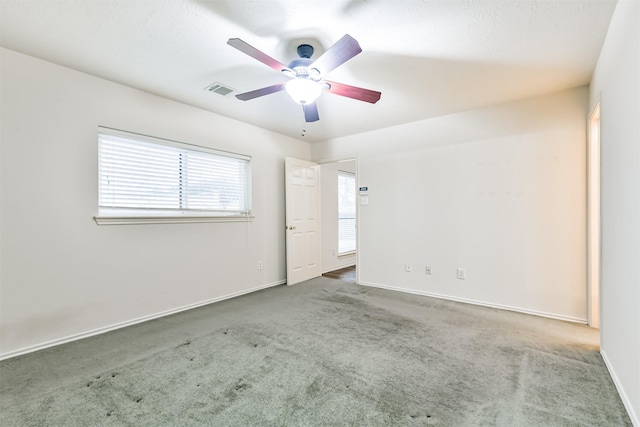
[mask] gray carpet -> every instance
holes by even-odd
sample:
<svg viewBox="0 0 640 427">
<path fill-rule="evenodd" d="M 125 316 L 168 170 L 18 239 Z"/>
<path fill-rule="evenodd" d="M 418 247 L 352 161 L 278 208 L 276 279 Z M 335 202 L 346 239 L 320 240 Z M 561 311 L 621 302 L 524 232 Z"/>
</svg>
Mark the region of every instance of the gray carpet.
<svg viewBox="0 0 640 427">
<path fill-rule="evenodd" d="M 632 426 L 597 349 L 597 332 L 585 326 L 504 311 L 364 287 L 324 277 L 291 287 L 281 286 L 95 337 L 0 362 L 0 426 L 498 426 Z"/>
</svg>

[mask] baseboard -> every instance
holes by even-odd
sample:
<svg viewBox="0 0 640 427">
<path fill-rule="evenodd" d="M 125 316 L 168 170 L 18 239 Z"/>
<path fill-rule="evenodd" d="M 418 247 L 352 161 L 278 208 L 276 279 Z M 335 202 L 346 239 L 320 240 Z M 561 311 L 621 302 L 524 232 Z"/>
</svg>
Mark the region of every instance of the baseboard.
<svg viewBox="0 0 640 427">
<path fill-rule="evenodd" d="M 274 282 L 215 298 L 149 315 L 92 330 L 39 344 L 0 354 L 0 361 L 34 352 L 59 345 L 86 338 L 98 335 L 137 324 L 189 310 L 254 292 L 264 289 L 280 285 L 285 284 L 287 280 L 282 280 Z"/>
<path fill-rule="evenodd" d="M 358 281 L 358 284 L 365 286 L 373 287 L 413 294 L 430 297 L 477 305 L 511 311 L 533 315 L 576 323 L 587 324 L 587 319 L 573 317 L 516 307 L 462 298 L 440 294 L 390 286 L 369 282 Z"/>
<path fill-rule="evenodd" d="M 612 379 L 629 417 L 634 427 L 640 427 L 640 419 L 636 413 L 632 405 L 630 400 L 620 382 L 615 370 L 611 364 L 604 350 L 600 349 L 600 353 L 604 361 L 606 367 Z"/>
</svg>

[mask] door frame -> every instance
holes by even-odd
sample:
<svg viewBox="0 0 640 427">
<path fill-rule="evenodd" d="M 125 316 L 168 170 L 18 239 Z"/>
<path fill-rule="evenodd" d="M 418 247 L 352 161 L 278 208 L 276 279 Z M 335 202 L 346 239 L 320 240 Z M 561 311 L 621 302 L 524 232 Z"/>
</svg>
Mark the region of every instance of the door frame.
<svg viewBox="0 0 640 427">
<path fill-rule="evenodd" d="M 354 161 L 355 163 L 356 209 L 356 248 L 355 255 L 356 277 L 356 283 L 359 283 L 360 279 L 360 270 L 358 267 L 360 264 L 360 224 L 359 220 L 360 216 L 359 189 L 360 182 L 359 181 L 360 172 L 359 167 L 360 165 L 358 156 L 354 155 L 330 160 L 325 160 L 318 162 L 320 166 L 349 161 Z M 326 248 L 327 243 L 323 239 L 321 243 L 321 249 L 323 252 Z M 320 202 L 322 206 L 323 201 L 321 196 Z"/>
<path fill-rule="evenodd" d="M 600 117 L 600 101 L 598 100 L 588 118 L 587 156 L 587 316 L 589 326 L 599 329 L 600 325 L 601 253 L 601 202 L 600 198 L 601 180 L 601 151 L 600 136 L 601 132 Z"/>
</svg>

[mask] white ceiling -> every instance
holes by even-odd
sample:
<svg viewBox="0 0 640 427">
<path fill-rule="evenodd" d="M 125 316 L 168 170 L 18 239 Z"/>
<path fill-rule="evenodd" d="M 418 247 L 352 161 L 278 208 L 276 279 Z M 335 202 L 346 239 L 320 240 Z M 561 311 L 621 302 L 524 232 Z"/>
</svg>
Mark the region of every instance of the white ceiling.
<svg viewBox="0 0 640 427">
<path fill-rule="evenodd" d="M 588 84 L 600 51 L 616 0 L 556 0 L 538 1 L 516 0 L 361 0 L 311 1 L 289 0 L 0 0 L 1 46 L 300 139 L 311 141 L 324 140 L 566 89 Z M 300 41 L 310 41 L 316 48 L 315 58 L 346 33 L 358 40 L 364 52 L 331 72 L 329 79 L 382 92 L 381 100 L 374 105 L 326 93 L 317 102 L 321 121 L 305 124 L 301 107 L 282 92 L 249 101 L 238 101 L 233 95 L 287 80 L 284 76 L 226 44 L 227 38 L 238 37 L 285 64 L 296 58 L 295 49 Z M 223 96 L 203 90 L 216 81 L 236 89 L 231 95 Z"/>
</svg>

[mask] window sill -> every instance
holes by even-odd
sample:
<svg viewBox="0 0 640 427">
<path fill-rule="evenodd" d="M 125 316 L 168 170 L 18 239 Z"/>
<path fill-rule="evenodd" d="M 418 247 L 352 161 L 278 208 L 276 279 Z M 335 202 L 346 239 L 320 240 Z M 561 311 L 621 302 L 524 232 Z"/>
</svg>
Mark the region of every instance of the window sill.
<svg viewBox="0 0 640 427">
<path fill-rule="evenodd" d="M 133 216 L 129 217 L 121 216 L 95 216 L 94 219 L 98 225 L 127 225 L 150 224 L 163 224 L 186 223 L 208 223 L 231 222 L 250 222 L 255 218 L 252 216 L 149 216 L 145 217 L 139 216 Z"/>
</svg>

